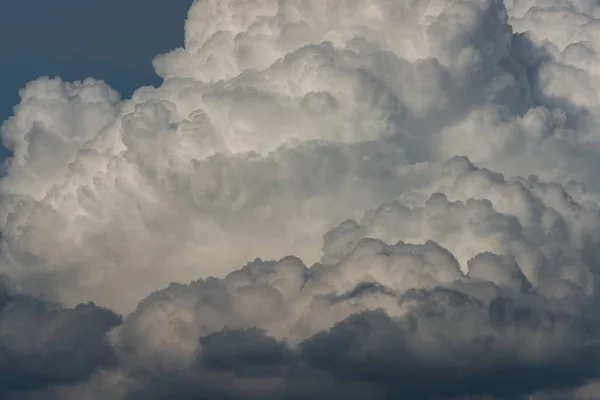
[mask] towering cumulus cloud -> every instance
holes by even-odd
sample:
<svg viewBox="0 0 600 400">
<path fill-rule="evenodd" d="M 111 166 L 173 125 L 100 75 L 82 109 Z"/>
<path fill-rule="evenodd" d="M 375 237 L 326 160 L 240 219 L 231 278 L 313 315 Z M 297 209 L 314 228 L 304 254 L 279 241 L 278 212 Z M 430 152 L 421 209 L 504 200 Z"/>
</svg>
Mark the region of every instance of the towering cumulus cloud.
<svg viewBox="0 0 600 400">
<path fill-rule="evenodd" d="M 600 395 L 600 157 L 600 3 L 590 0 L 199 0 L 192 5 L 185 26 L 185 47 L 154 58 L 154 67 L 165 82 L 159 87 L 142 87 L 126 100 L 104 82 L 91 79 L 78 83 L 43 77 L 26 85 L 13 116 L 2 125 L 2 143 L 13 152 L 0 179 L 0 395 L 11 400 L 422 399 L 596 400 Z"/>
</svg>

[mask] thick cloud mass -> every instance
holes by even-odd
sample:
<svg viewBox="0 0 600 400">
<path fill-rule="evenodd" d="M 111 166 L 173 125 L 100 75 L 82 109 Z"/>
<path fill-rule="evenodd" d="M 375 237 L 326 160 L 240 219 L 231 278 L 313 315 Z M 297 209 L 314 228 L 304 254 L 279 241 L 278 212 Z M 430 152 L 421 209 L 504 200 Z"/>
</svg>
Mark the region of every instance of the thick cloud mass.
<svg viewBox="0 0 600 400">
<path fill-rule="evenodd" d="M 69 384 L 84 381 L 100 367 L 109 367 L 117 365 L 117 355 L 105 336 L 108 331 L 121 324 L 121 318 L 112 312 L 98 307 L 91 303 L 79 305 L 72 309 L 67 309 L 44 301 L 19 294 L 10 289 L 4 280 L 0 280 L 0 397 L 5 398 L 17 395 L 22 392 L 30 392 L 54 384 Z"/>
<path fill-rule="evenodd" d="M 590 0 L 348 0 L 201 0 L 191 7 L 185 27 L 185 47 L 154 58 L 154 69 L 165 81 L 160 87 L 142 87 L 126 100 L 105 83 L 92 79 L 71 83 L 45 77 L 26 85 L 14 115 L 1 126 L 2 143 L 13 152 L 0 179 L 0 270 L 15 290 L 0 290 L 0 325 L 0 383 L 0 395 L 58 400 L 151 399 L 598 399 L 600 320 L 597 314 L 600 264 L 600 151 L 599 4 Z M 124 319 L 94 305 L 76 305 L 90 300 L 124 314 Z M 66 361 L 52 368 L 57 357 Z"/>
</svg>

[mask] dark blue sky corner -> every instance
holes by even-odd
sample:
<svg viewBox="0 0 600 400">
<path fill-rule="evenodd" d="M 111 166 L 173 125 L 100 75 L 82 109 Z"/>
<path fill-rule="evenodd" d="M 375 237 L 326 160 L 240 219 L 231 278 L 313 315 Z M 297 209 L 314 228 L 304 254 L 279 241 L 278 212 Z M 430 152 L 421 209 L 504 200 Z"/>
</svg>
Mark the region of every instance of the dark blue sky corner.
<svg viewBox="0 0 600 400">
<path fill-rule="evenodd" d="M 134 90 L 142 86 L 159 85 L 162 80 L 154 73 L 152 62 L 153 56 L 183 45 L 183 25 L 187 12 L 193 0 L 105 0 L 100 2 L 76 0 L 59 0 L 50 2 L 43 0 L 0 1 L 0 72 L 5 79 L 0 80 L 0 121 L 4 123 L 13 113 L 13 108 L 19 101 L 19 91 L 29 82 L 42 76 L 59 77 L 66 81 L 82 80 L 91 77 L 103 80 L 120 92 L 123 98 L 129 98 Z M 0 160 L 5 160 L 11 153 L 1 145 Z"/>
</svg>

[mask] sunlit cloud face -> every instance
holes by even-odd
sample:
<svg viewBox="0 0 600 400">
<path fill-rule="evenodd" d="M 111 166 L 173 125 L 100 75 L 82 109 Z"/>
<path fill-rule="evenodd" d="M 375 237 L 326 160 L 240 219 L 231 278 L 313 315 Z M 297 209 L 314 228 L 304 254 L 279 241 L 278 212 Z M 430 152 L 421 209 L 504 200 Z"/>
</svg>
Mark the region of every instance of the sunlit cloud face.
<svg viewBox="0 0 600 400">
<path fill-rule="evenodd" d="M 159 88 L 143 87 L 126 100 L 102 81 L 71 82 L 43 77 L 26 85 L 14 115 L 2 125 L 2 142 L 14 153 L 0 182 L 0 269 L 18 298 L 53 312 L 19 316 L 45 326 L 65 314 L 65 341 L 81 329 L 78 313 L 85 311 L 95 338 L 112 357 L 100 358 L 87 347 L 94 341 L 61 345 L 65 359 L 85 371 L 62 380 L 42 373 L 24 352 L 10 356 L 22 364 L 23 376 L 42 376 L 30 387 L 0 386 L 7 396 L 49 396 L 53 399 L 397 399 L 529 399 L 595 398 L 598 369 L 598 280 L 600 248 L 599 112 L 596 33 L 600 9 L 592 1 L 442 0 L 397 2 L 377 0 L 339 2 L 286 0 L 216 1 L 194 2 L 185 25 L 185 47 L 154 58 L 154 68 L 165 81 Z M 24 344 L 40 341 L 41 361 L 63 339 L 62 332 L 47 342 L 42 328 Z M 0 306 L 0 338 L 17 331 Z M 124 315 L 120 318 L 100 305 Z"/>
</svg>

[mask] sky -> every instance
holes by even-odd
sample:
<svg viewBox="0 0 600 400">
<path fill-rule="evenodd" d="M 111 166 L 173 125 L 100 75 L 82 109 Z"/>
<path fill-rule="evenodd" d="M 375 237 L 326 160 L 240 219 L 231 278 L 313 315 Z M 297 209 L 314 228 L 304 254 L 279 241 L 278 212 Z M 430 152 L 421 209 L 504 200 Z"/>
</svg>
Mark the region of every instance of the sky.
<svg viewBox="0 0 600 400">
<path fill-rule="evenodd" d="M 0 175 L 0 400 L 311 400 L 597 400 L 600 396 L 600 95 L 600 3 L 595 0 L 349 0 L 202 0 L 191 2 L 21 2 L 1 6 L 2 82 L 6 116 L 0 136 L 9 153 Z"/>
<path fill-rule="evenodd" d="M 68 80 L 79 80 L 91 77 L 106 80 L 125 96 L 129 96 L 139 86 L 160 84 L 160 80 L 152 68 L 151 60 L 157 54 L 182 45 L 183 41 L 183 21 L 192 0 L 173 0 L 169 1 L 155 0 L 105 0 L 101 1 L 59 0 L 50 2 L 41 0 L 4 1 L 0 6 L 0 53 L 2 57 L 0 72 L 5 78 L 0 81 L 0 120 L 5 121 L 12 113 L 12 109 L 19 101 L 18 92 L 30 81 L 40 76 L 60 76 Z"/>
</svg>

